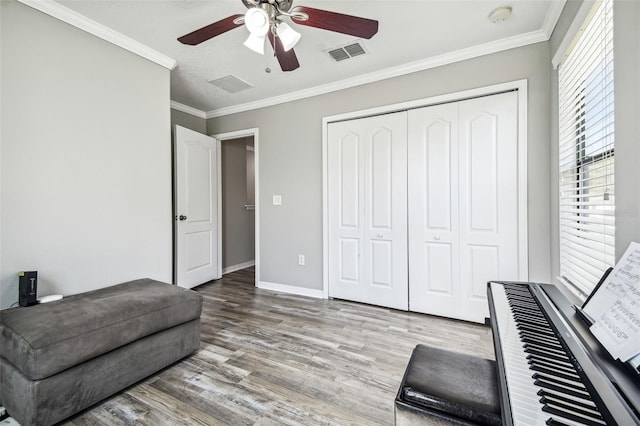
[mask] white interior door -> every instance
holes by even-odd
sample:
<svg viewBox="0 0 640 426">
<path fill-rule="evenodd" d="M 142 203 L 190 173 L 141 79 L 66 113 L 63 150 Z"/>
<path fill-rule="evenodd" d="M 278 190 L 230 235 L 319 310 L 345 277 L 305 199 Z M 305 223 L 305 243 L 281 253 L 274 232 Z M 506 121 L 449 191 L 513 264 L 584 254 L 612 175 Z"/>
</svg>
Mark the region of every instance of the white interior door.
<svg viewBox="0 0 640 426">
<path fill-rule="evenodd" d="M 176 217 L 175 235 L 176 267 L 176 284 L 182 287 L 191 288 L 220 277 L 218 257 L 218 195 L 217 172 L 219 156 L 216 139 L 176 125 L 175 134 L 175 157 Z"/>
<path fill-rule="evenodd" d="M 487 281 L 492 280 L 510 280 L 515 281 L 519 279 L 518 237 L 518 159 L 517 92 L 509 92 L 498 95 L 483 97 L 461 102 L 459 107 L 460 135 L 459 164 L 460 196 L 459 214 L 460 228 L 460 265 L 462 288 L 460 318 L 480 322 L 489 317 L 487 296 Z"/>
<path fill-rule="evenodd" d="M 415 311 L 480 322 L 489 316 L 486 295 L 486 283 L 490 280 L 518 280 L 518 177 L 517 92 L 502 94 L 414 110 L 409 113 L 409 162 L 410 308 Z"/>
<path fill-rule="evenodd" d="M 402 112 L 380 116 L 329 124 L 328 129 L 328 201 L 329 223 L 329 296 L 404 310 L 408 309 L 407 243 L 406 132 L 406 113 Z"/>
<path fill-rule="evenodd" d="M 409 111 L 408 152 L 408 187 L 409 255 L 410 310 L 449 317 L 458 312 L 461 287 L 459 263 L 458 183 L 458 103 L 450 103 L 431 107 L 422 108 Z"/>
</svg>

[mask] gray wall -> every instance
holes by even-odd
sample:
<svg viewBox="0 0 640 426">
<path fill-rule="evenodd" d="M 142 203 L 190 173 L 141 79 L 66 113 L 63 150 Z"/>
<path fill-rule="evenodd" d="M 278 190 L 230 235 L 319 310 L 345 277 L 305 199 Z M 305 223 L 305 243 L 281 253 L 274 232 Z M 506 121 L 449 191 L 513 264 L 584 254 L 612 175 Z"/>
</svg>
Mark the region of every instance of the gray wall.
<svg viewBox="0 0 640 426">
<path fill-rule="evenodd" d="M 640 9 L 640 1 L 615 0 L 614 5 L 614 59 L 615 111 L 615 192 L 616 214 L 616 260 L 624 253 L 630 241 L 640 241 L 640 77 Z M 559 250 L 558 163 L 558 75 L 557 70 L 552 70 L 551 99 L 551 141 L 552 145 L 550 162 L 552 167 L 551 190 L 552 206 L 551 210 L 552 228 L 551 239 L 552 279 L 559 277 Z M 555 31 L 551 39 L 551 54 L 554 54 L 565 35 L 582 2 L 573 0 L 567 2 Z"/>
<path fill-rule="evenodd" d="M 169 88 L 169 70 L 12 0 L 4 0 L 0 2 L 1 18 L 1 156 L 0 283 L 0 306 L 6 307 L 17 301 L 17 273 L 22 270 L 39 270 L 39 295 L 58 293 L 68 295 L 143 277 L 171 281 L 171 204 Z"/>
<path fill-rule="evenodd" d="M 202 118 L 171 108 L 170 112 L 171 122 L 172 141 L 175 130 L 175 125 L 179 125 L 186 128 L 205 134 L 207 133 L 207 127 L 206 120 Z"/>
<path fill-rule="evenodd" d="M 550 277 L 550 183 L 549 104 L 551 67 L 548 42 L 519 48 L 324 95 L 252 111 L 207 120 L 208 134 L 214 134 L 256 127 L 260 129 L 259 153 L 260 221 L 260 281 L 316 289 L 322 289 L 322 186 L 321 117 L 522 79 L 529 79 L 528 122 L 528 167 L 529 275 L 532 280 L 548 281 Z M 282 206 L 273 206 L 271 199 L 274 194 L 282 195 Z M 297 266 L 297 254 L 306 254 L 306 266 Z"/>
<path fill-rule="evenodd" d="M 224 274 L 226 268 L 232 267 L 255 260 L 255 211 L 245 209 L 245 205 L 248 204 L 247 189 L 247 145 L 253 146 L 253 137 L 221 141 L 222 209 L 222 265 Z"/>
<path fill-rule="evenodd" d="M 615 107 L 615 176 L 616 230 L 616 259 L 622 256 L 630 241 L 640 242 L 640 1 L 625 1 L 614 2 L 614 63 Z"/>
</svg>

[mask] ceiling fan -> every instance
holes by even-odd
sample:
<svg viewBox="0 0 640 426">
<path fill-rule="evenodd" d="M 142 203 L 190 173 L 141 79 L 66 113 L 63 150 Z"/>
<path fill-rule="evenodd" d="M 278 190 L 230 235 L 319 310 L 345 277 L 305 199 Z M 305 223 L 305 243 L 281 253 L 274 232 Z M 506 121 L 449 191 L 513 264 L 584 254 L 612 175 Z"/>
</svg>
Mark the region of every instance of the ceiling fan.
<svg viewBox="0 0 640 426">
<path fill-rule="evenodd" d="M 268 39 L 283 71 L 293 71 L 300 66 L 293 47 L 300 40 L 300 35 L 285 22 L 283 18 L 289 18 L 295 23 L 363 38 L 370 39 L 378 32 L 378 21 L 370 19 L 302 6 L 292 7 L 293 0 L 241 0 L 248 10 L 244 15 L 240 14 L 233 15 L 211 24 L 178 38 L 181 43 L 191 45 L 196 45 L 231 30 L 244 24 L 248 29 L 250 34 L 244 45 L 260 54 L 264 54 L 265 38 Z"/>
</svg>

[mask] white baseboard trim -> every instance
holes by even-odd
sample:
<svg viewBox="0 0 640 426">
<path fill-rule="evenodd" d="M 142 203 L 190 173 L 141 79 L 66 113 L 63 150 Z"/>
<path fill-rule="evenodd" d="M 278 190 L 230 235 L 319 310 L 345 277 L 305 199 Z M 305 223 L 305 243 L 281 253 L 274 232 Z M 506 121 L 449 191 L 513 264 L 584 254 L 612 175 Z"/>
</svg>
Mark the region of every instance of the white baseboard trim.
<svg viewBox="0 0 640 426">
<path fill-rule="evenodd" d="M 323 291 L 319 290 L 311 289 L 288 285 L 281 284 L 262 281 L 259 281 L 256 286 L 261 289 L 264 289 L 284 293 L 292 294 L 296 295 L 309 297 L 322 299 L 324 298 Z"/>
<path fill-rule="evenodd" d="M 253 266 L 255 266 L 255 260 L 250 260 L 252 261 L 249 261 L 234 265 L 226 267 L 222 269 L 222 273 L 223 275 L 240 270 Z"/>
</svg>

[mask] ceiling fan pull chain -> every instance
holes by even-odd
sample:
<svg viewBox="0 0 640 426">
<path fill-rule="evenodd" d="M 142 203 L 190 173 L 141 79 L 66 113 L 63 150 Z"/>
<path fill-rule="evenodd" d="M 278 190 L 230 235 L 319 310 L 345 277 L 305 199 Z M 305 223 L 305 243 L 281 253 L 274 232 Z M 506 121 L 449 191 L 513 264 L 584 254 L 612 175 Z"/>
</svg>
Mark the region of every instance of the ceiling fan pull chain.
<svg viewBox="0 0 640 426">
<path fill-rule="evenodd" d="M 266 63 L 265 72 L 267 73 L 271 73 L 272 70 L 270 66 L 272 62 L 272 57 L 274 57 L 276 56 L 275 49 L 272 49 L 273 53 L 273 55 L 265 55 Z M 269 39 L 274 35 L 270 33 L 268 36 Z"/>
<path fill-rule="evenodd" d="M 271 73 L 271 71 L 272 71 L 270 67 L 271 59 L 271 55 L 267 55 L 267 63 L 265 68 L 265 72 L 267 73 Z M 274 55 L 275 57 L 275 52 Z"/>
</svg>

